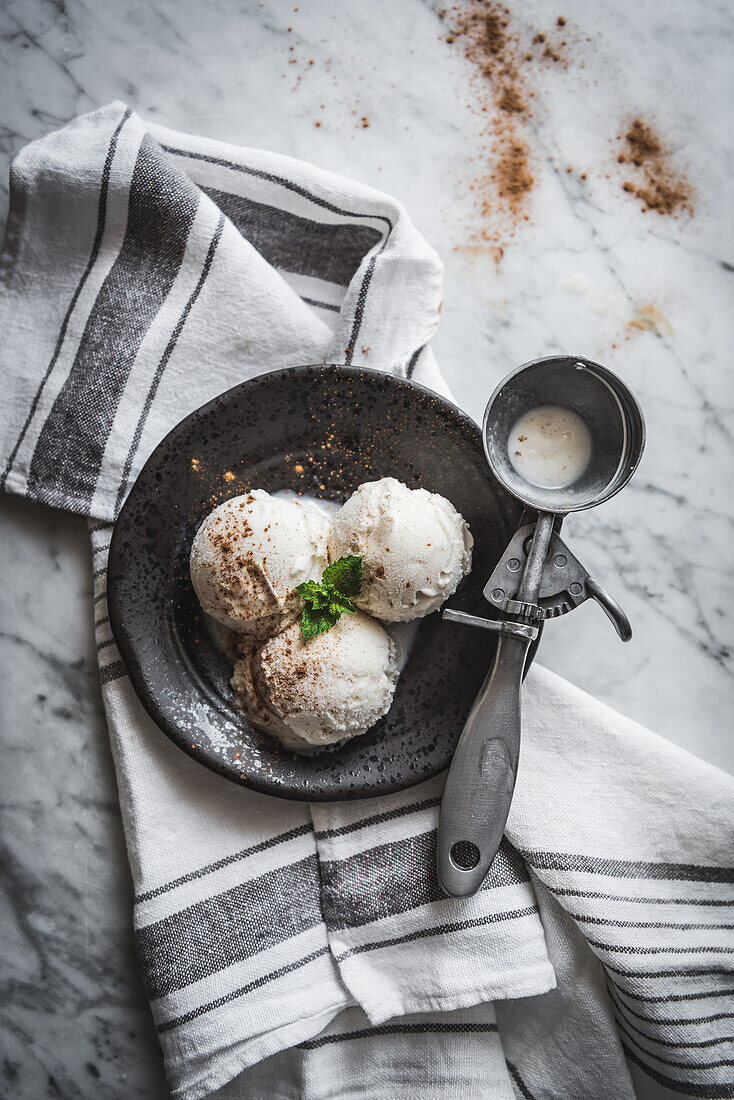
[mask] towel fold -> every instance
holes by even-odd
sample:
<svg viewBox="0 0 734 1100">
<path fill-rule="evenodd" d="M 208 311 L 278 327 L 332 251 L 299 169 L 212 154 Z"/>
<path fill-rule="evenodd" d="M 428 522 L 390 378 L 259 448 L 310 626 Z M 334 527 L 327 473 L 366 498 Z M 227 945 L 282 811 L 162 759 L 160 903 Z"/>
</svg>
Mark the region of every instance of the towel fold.
<svg viewBox="0 0 734 1100">
<path fill-rule="evenodd" d="M 112 104 L 25 148 L 13 164 L 0 305 L 6 397 L 0 420 L 0 486 L 90 517 L 99 663 L 136 898 L 134 919 L 139 956 L 174 1095 L 189 1100 L 205 1096 L 299 1098 L 490 1096 L 589 1098 L 734 1097 L 734 867 L 734 785 L 729 778 L 598 703 L 546 671 L 534 667 L 524 687 L 524 737 L 516 793 L 502 848 L 480 893 L 471 899 L 445 899 L 436 884 L 434 858 L 441 777 L 387 798 L 312 806 L 272 799 L 228 784 L 181 753 L 154 726 L 135 697 L 111 636 L 106 607 L 106 559 L 114 519 L 145 458 L 178 420 L 217 393 L 257 373 L 299 363 L 332 361 L 383 368 L 447 393 L 429 344 L 438 321 L 443 270 L 399 204 L 376 191 L 273 153 L 241 149 L 148 125 L 121 104 Z"/>
</svg>

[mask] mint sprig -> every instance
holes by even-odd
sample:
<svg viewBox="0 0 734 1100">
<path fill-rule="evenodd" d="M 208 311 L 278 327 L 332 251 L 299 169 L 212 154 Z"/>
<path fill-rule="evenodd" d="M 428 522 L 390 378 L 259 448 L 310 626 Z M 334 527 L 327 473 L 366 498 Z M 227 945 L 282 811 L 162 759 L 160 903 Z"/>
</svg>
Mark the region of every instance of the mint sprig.
<svg viewBox="0 0 734 1100">
<path fill-rule="evenodd" d="M 350 555 L 342 557 L 328 566 L 324 571 L 321 583 L 327 585 L 342 597 L 353 597 L 358 595 L 361 589 L 363 573 L 362 557 Z"/>
<path fill-rule="evenodd" d="M 303 600 L 304 606 L 301 617 L 301 632 L 304 639 L 311 638 L 332 628 L 343 613 L 355 613 L 356 609 L 351 598 L 357 596 L 361 590 L 363 569 L 361 557 L 350 555 L 339 559 L 325 568 L 321 581 L 309 580 L 297 586 L 296 590 Z"/>
</svg>

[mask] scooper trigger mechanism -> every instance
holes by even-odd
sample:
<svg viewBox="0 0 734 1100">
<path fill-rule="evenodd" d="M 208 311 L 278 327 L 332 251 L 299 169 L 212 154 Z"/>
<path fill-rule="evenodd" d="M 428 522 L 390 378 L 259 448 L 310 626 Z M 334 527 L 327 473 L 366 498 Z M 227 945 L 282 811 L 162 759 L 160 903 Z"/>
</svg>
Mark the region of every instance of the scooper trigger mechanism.
<svg viewBox="0 0 734 1100">
<path fill-rule="evenodd" d="M 508 615 L 525 615 L 532 620 L 544 620 L 568 613 L 591 597 L 597 601 L 609 618 L 621 639 L 626 642 L 630 640 L 632 633 L 630 621 L 617 602 L 590 575 L 561 539 L 556 529 L 551 536 L 549 551 L 544 565 L 538 597 L 534 606 L 522 605 L 516 599 L 526 560 L 528 547 L 536 524 L 531 522 L 522 524 L 509 544 L 484 589 L 485 599 L 498 610 Z"/>
</svg>

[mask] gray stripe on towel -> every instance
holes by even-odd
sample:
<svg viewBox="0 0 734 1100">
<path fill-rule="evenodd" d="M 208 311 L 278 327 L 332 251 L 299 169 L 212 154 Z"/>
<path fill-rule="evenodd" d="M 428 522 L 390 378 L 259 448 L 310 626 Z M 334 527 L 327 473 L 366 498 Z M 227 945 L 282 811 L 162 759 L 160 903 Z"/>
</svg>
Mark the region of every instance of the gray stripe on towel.
<svg viewBox="0 0 734 1100">
<path fill-rule="evenodd" d="M 208 187 L 202 188 L 239 231 L 270 264 L 277 269 L 319 279 L 342 286 L 347 286 L 367 253 L 381 241 L 383 234 L 373 227 L 356 224 L 334 224 L 315 221 L 238 195 Z"/>
<path fill-rule="evenodd" d="M 273 183 L 307 199 L 319 207 L 349 218 L 363 218 L 383 223 L 387 228 L 387 235 L 393 230 L 393 224 L 390 218 L 385 215 L 350 210 L 336 205 L 309 190 L 302 185 L 276 174 L 208 154 L 163 144 L 161 148 L 175 156 L 215 164 L 249 176 Z"/>
<path fill-rule="evenodd" d="M 307 190 L 301 185 L 270 173 L 206 154 L 164 145 L 162 149 L 175 155 L 220 165 L 242 173 L 280 185 L 308 199 L 323 208 L 348 217 L 362 217 L 386 224 L 387 232 L 377 252 L 371 259 L 364 274 L 358 295 L 349 346 L 344 349 L 345 363 L 350 366 L 353 358 L 354 350 L 361 326 L 368 292 L 374 271 L 377 256 L 384 251 L 389 237 L 394 227 L 392 221 L 384 215 L 359 213 L 339 207 Z"/>
<path fill-rule="evenodd" d="M 116 499 L 115 514 L 118 514 L 126 495 L 132 466 L 146 422 L 164 372 L 177 343 L 182 330 L 209 274 L 224 226 L 224 217 L 220 215 L 212 238 L 209 245 L 198 281 L 190 295 L 170 337 L 150 384 L 148 393 L 137 423 L 124 465 Z"/>
<path fill-rule="evenodd" d="M 106 224 L 107 208 L 107 199 L 112 162 L 114 158 L 120 133 L 132 112 L 127 107 L 114 132 L 110 142 L 102 172 L 98 205 L 96 231 L 89 258 L 72 297 L 60 328 L 53 354 L 31 404 L 25 423 L 9 457 L 7 464 L 0 478 L 0 490 L 4 487 L 8 475 L 34 416 L 46 384 L 55 366 L 64 343 L 70 319 L 73 313 L 80 295 L 98 257 Z"/>
<path fill-rule="evenodd" d="M 383 844 L 340 860 L 324 860 L 320 862 L 324 919 L 330 929 L 356 927 L 445 898 L 436 877 L 436 829 L 419 835 Z M 528 881 L 527 871 L 518 855 L 504 839 L 482 889 L 489 890 L 495 887 L 520 884 Z M 391 868 L 390 876 L 385 875 L 385 867 Z"/>
<path fill-rule="evenodd" d="M 622 878 L 637 878 L 684 881 L 734 883 L 734 867 L 686 864 L 631 861 L 607 858 L 596 858 L 577 853 L 561 853 L 523 850 L 521 854 L 534 869 L 579 872 Z"/>
<path fill-rule="evenodd" d="M 136 931 L 136 945 L 150 999 L 159 998 L 266 950 L 321 923 L 316 855 L 312 855 L 251 880 L 243 882 L 229 890 L 199 902 Z"/>
<path fill-rule="evenodd" d="M 125 385 L 144 337 L 167 297 L 180 268 L 201 193 L 167 165 L 157 145 L 146 135 L 141 143 L 130 186 L 128 222 L 122 248 L 102 286 L 89 317 L 70 372 L 39 435 L 31 463 L 28 485 L 32 496 L 54 506 L 68 507 L 72 500 L 76 510 L 83 510 L 91 504 L 104 451 Z M 77 440 L 75 447 L 67 446 L 70 436 Z"/>
</svg>

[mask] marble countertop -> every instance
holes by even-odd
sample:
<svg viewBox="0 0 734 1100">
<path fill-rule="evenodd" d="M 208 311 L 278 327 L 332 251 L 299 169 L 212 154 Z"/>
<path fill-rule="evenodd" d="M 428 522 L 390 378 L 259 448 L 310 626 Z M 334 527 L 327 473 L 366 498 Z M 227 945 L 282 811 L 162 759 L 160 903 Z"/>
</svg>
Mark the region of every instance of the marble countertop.
<svg viewBox="0 0 734 1100">
<path fill-rule="evenodd" d="M 540 355 L 572 350 L 610 364 L 633 386 L 645 409 L 649 434 L 644 463 L 628 489 L 601 509 L 569 520 L 563 534 L 584 563 L 616 595 L 634 622 L 635 638 L 623 647 L 593 604 L 549 626 L 540 660 L 593 694 L 712 763 L 734 771 L 731 725 L 732 435 L 732 238 L 731 12 L 702 0 L 671 0 L 666 5 L 619 0 L 607 5 L 527 0 L 509 18 L 529 111 L 517 123 L 534 184 L 514 225 L 497 216 L 483 77 L 450 32 L 435 3 L 403 0 L 236 3 L 232 0 L 7 0 L 0 14 L 2 203 L 4 216 L 9 161 L 21 146 L 82 113 L 120 97 L 150 120 L 233 142 L 287 153 L 370 183 L 399 198 L 445 261 L 445 300 L 434 350 L 458 402 L 477 418 L 496 381 L 513 366 Z M 6 497 L 2 501 L 1 655 L 3 688 L 0 853 L 3 867 L 0 997 L 3 1043 L 0 1096 L 31 1100 L 42 1097 L 153 1098 L 167 1096 L 161 1061 L 132 951 L 130 885 L 94 660 L 90 551 L 84 521 Z M 638 116 L 654 125 L 669 153 L 671 170 L 687 177 L 696 213 L 675 218 L 648 211 L 622 188 L 627 168 L 618 164 L 619 134 Z M 536 48 L 538 33 L 559 48 L 560 63 Z"/>
</svg>

